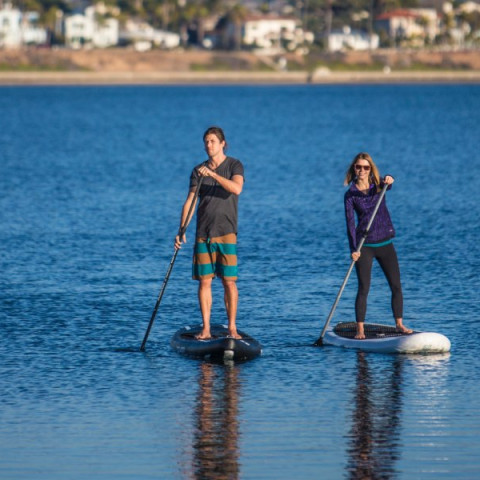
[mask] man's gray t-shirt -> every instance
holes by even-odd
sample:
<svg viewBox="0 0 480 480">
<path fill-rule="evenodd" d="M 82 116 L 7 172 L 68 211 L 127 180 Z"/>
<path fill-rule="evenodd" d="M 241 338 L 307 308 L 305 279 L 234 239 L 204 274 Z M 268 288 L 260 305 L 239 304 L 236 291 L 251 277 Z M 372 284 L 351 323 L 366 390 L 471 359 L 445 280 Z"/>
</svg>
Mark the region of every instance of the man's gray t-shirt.
<svg viewBox="0 0 480 480">
<path fill-rule="evenodd" d="M 222 187 L 211 177 L 204 177 L 199 194 L 199 204 L 197 212 L 197 218 L 196 237 L 208 238 L 221 236 L 232 233 L 237 233 L 238 217 L 238 195 L 228 192 Z M 231 157 L 227 157 L 218 167 L 215 171 L 218 175 L 231 180 L 233 176 L 238 175 L 244 176 L 244 169 L 242 163 L 238 160 Z M 199 180 L 198 169 L 205 164 L 203 163 L 196 166 L 193 170 L 190 179 L 190 191 L 195 190 Z"/>
</svg>

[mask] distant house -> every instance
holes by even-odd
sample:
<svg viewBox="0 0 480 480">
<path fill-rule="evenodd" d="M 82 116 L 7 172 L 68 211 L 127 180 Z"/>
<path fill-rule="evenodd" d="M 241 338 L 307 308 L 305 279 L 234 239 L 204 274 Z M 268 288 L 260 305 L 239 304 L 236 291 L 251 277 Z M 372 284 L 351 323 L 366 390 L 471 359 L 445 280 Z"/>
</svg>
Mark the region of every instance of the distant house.
<svg viewBox="0 0 480 480">
<path fill-rule="evenodd" d="M 91 43 L 93 36 L 93 23 L 84 15 L 79 13 L 73 15 L 67 16 L 64 23 L 65 35 L 65 44 L 71 48 L 80 48 L 87 44 Z"/>
<path fill-rule="evenodd" d="M 304 31 L 299 25 L 299 20 L 295 18 L 286 16 L 253 14 L 247 16 L 241 23 L 241 41 L 244 46 L 265 50 L 281 52 L 285 50 L 294 51 L 299 47 L 306 43 L 313 43 L 313 34 Z M 231 44 L 236 33 L 236 25 L 230 23 L 227 27 L 227 38 L 230 38 Z"/>
<path fill-rule="evenodd" d="M 246 45 L 255 45 L 262 48 L 269 48 L 279 46 L 282 38 L 293 38 L 297 23 L 296 19 L 287 17 L 265 16 L 258 15 L 247 17 L 243 24 L 243 43 Z"/>
<path fill-rule="evenodd" d="M 467 2 L 460 3 L 457 8 L 456 10 L 461 13 L 469 13 L 480 12 L 480 4 L 476 2 L 470 1 L 465 1 Z"/>
<path fill-rule="evenodd" d="M 385 36 L 389 39 L 391 43 L 396 43 L 408 41 L 416 41 L 419 45 L 423 45 L 424 41 L 427 40 L 432 41 L 439 32 L 439 18 L 435 9 L 430 9 L 424 8 L 422 9 L 399 9 L 384 13 L 376 17 L 375 22 L 375 27 L 378 32 L 383 32 Z"/>
<path fill-rule="evenodd" d="M 355 50 L 371 50 L 379 48 L 379 36 L 376 34 L 368 34 L 368 33 L 356 30 L 352 30 L 347 26 L 340 30 L 331 32 L 327 37 L 327 49 L 330 51 Z"/>
<path fill-rule="evenodd" d="M 76 14 L 66 17 L 65 22 L 65 45 L 71 48 L 93 47 L 100 48 L 104 48 L 117 45 L 119 37 L 119 21 L 106 13 L 101 3 L 97 5 L 86 8 L 84 14 Z"/>
<path fill-rule="evenodd" d="M 176 33 L 157 29 L 145 22 L 128 19 L 120 32 L 120 40 L 122 44 L 128 43 L 133 45 L 136 50 L 142 51 L 151 49 L 153 46 L 165 49 L 172 49 L 178 47 L 180 44 L 180 35 Z"/>
<path fill-rule="evenodd" d="M 22 27 L 23 45 L 45 45 L 47 42 L 47 29 L 38 26 L 40 16 L 38 12 L 25 12 L 22 17 Z"/>
<path fill-rule="evenodd" d="M 27 12 L 23 13 L 18 9 L 14 7 L 10 4 L 6 4 L 0 11 L 0 48 L 17 48 L 23 45 L 33 44 L 44 45 L 47 41 L 47 34 L 46 29 L 42 28 L 37 25 L 39 17 L 38 13 L 34 12 Z"/>
<path fill-rule="evenodd" d="M 0 11 L 0 46 L 7 48 L 18 47 L 22 44 L 21 21 L 22 14 L 18 9 L 14 8 L 10 5 L 8 5 L 1 10 Z"/>
</svg>

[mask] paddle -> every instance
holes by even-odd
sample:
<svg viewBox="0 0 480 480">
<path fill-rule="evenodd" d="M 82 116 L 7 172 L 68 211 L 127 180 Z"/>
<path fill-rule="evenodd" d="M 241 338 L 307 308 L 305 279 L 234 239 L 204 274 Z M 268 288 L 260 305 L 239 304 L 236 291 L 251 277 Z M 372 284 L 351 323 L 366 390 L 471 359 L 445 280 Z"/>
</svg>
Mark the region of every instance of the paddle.
<svg viewBox="0 0 480 480">
<path fill-rule="evenodd" d="M 320 336 L 313 345 L 315 346 L 319 346 L 323 345 L 323 338 L 342 294 L 351 273 L 355 264 L 353 259 L 350 266 L 335 300 L 323 329 Z M 367 237 L 372 224 L 375 217 L 388 187 L 388 184 L 385 183 L 382 190 L 372 215 L 368 223 L 364 233 L 362 237 L 356 250 L 357 254 L 360 251 Z"/>
<path fill-rule="evenodd" d="M 179 250 L 176 248 L 174 254 L 171 260 L 161 289 L 155 305 L 154 309 L 141 346 L 139 351 L 144 351 L 146 343 L 152 327 L 160 304 L 169 279 L 172 270 Z M 179 230 L 178 235 L 181 240 L 186 231 L 195 207 L 196 202 L 198 197 L 201 185 L 204 177 L 201 176 L 198 182 L 192 202 L 189 208 L 187 216 L 183 224 Z"/>
</svg>

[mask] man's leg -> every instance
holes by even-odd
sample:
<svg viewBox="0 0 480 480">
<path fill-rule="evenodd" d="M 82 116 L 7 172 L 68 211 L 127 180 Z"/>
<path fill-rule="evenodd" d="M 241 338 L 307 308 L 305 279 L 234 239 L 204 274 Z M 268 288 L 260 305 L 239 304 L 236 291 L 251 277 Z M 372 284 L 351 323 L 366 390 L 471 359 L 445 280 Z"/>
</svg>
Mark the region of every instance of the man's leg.
<svg viewBox="0 0 480 480">
<path fill-rule="evenodd" d="M 210 319 L 212 303 L 212 278 L 208 278 L 204 279 L 200 279 L 199 282 L 198 295 L 199 303 L 202 315 L 203 323 L 203 328 L 202 333 L 198 334 L 196 338 L 201 339 L 207 339 L 211 337 L 210 328 Z"/>
<path fill-rule="evenodd" d="M 236 324 L 236 319 L 238 304 L 238 291 L 236 283 L 234 280 L 228 280 L 223 278 L 222 281 L 224 288 L 224 296 L 225 306 L 227 314 L 228 320 L 228 327 L 230 335 L 234 338 L 241 338 L 237 331 Z"/>
</svg>

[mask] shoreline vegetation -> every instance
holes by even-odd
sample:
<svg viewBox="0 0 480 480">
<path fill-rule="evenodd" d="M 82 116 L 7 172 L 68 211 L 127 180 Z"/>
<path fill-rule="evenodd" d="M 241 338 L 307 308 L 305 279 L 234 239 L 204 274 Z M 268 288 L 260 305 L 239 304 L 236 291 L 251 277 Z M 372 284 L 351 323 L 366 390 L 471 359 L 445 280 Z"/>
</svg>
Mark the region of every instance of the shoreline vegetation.
<svg viewBox="0 0 480 480">
<path fill-rule="evenodd" d="M 196 50 L 136 52 L 124 49 L 91 50 L 43 49 L 23 49 L 19 50 L 0 50 L 0 86 L 27 85 L 129 85 L 250 84 L 340 84 L 375 83 L 480 83 L 480 51 L 388 50 L 377 50 L 370 52 L 319 53 L 301 57 L 293 55 L 264 56 L 249 52 L 224 52 Z"/>
</svg>

